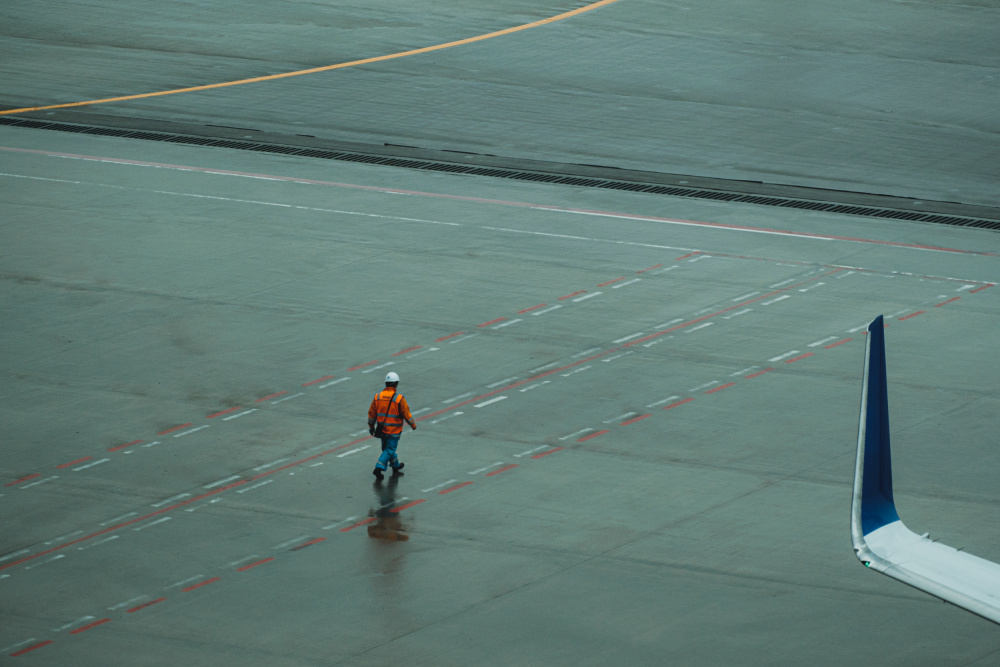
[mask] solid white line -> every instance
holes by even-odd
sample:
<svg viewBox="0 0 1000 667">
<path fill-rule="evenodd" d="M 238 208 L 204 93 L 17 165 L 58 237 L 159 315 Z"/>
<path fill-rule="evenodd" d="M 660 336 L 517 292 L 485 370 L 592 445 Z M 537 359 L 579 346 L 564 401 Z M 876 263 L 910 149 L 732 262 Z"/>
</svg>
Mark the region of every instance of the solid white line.
<svg viewBox="0 0 1000 667">
<path fill-rule="evenodd" d="M 426 489 L 423 489 L 422 492 L 425 493 L 439 489 L 444 487 L 457 481 L 456 479 L 452 479 L 447 481 L 431 487 Z"/>
<path fill-rule="evenodd" d="M 556 361 L 530 370 L 529 373 L 533 374 L 534 373 L 554 367 L 559 365 L 560 362 Z"/>
<path fill-rule="evenodd" d="M 585 351 L 572 355 L 572 358 L 578 358 L 582 357 L 587 356 L 593 353 L 601 350 L 601 348 L 591 348 Z"/>
<path fill-rule="evenodd" d="M 642 345 L 642 347 L 647 348 L 651 347 L 658 344 L 663 341 L 674 337 L 672 336 L 668 336 L 665 338 L 657 338 L 649 342 Z"/>
<path fill-rule="evenodd" d="M 290 546 L 306 540 L 311 536 L 307 535 L 302 535 L 304 536 L 297 537 L 272 547 L 273 550 L 279 550 Z"/>
<path fill-rule="evenodd" d="M 676 318 L 661 325 L 659 325 L 653 328 L 657 330 L 665 328 L 682 321 L 684 318 Z"/>
<path fill-rule="evenodd" d="M 58 474 L 50 477 L 39 480 L 23 486 L 17 488 L 23 489 L 27 489 L 59 478 Z"/>
<path fill-rule="evenodd" d="M 732 314 L 732 315 L 726 316 L 722 319 L 731 319 L 742 315 L 750 312 L 752 311 L 751 307 L 746 309 L 742 310 Z"/>
<path fill-rule="evenodd" d="M 655 407 L 672 401 L 681 398 L 678 396 L 672 396 L 667 398 L 648 405 L 645 407 L 650 408 Z"/>
<path fill-rule="evenodd" d="M 468 474 L 472 475 L 480 473 L 488 470 L 497 466 L 503 465 L 503 462 L 497 462 L 491 465 L 469 472 Z"/>
<path fill-rule="evenodd" d="M 114 518 L 108 520 L 104 522 L 99 523 L 99 525 L 104 526 L 109 524 L 118 522 L 129 517 L 137 514 L 138 513 L 133 511 Z"/>
<path fill-rule="evenodd" d="M 471 338 L 480 335 L 477 333 L 475 334 L 471 334 L 457 338 L 453 340 L 449 341 L 449 344 L 453 344 L 467 340 Z"/>
<path fill-rule="evenodd" d="M 187 435 L 210 427 L 210 425 L 204 425 L 199 427 L 182 432 L 174 435 L 173 437 L 177 438 L 182 437 Z"/>
<path fill-rule="evenodd" d="M 628 355 L 632 354 L 632 351 L 627 351 L 601 360 L 606 363 L 613 361 Z"/>
<path fill-rule="evenodd" d="M 140 601 L 145 600 L 151 597 L 148 595 L 141 595 L 121 603 L 112 606 L 107 609 L 110 611 L 114 611 L 121 608 L 128 606 Z"/>
<path fill-rule="evenodd" d="M 168 516 L 146 524 L 144 524 L 132 529 L 135 531 L 140 531 L 152 526 L 163 523 L 172 519 L 173 517 Z"/>
<path fill-rule="evenodd" d="M 369 433 L 369 429 L 365 428 L 367 429 L 360 430 L 351 434 L 350 433 L 350 437 L 356 437 L 365 434 L 365 433 Z"/>
<path fill-rule="evenodd" d="M 742 375 L 760 367 L 755 365 L 737 372 L 730 374 L 730 377 L 734 377 Z"/>
<path fill-rule="evenodd" d="M 763 301 L 761 305 L 768 306 L 772 304 L 792 297 L 790 295 L 784 294 L 774 299 L 767 301 Z"/>
<path fill-rule="evenodd" d="M 310 465 L 309 467 L 317 467 L 325 464 L 323 463 L 325 462 L 319 462 L 311 464 Z"/>
<path fill-rule="evenodd" d="M 613 286 L 612 289 L 616 289 L 636 283 L 641 281 L 641 278 L 636 278 L 629 281 L 624 282 Z"/>
<path fill-rule="evenodd" d="M 279 464 L 290 459 L 286 457 L 271 462 L 269 463 L 263 464 L 252 469 L 253 470 L 258 472 L 265 469 Z"/>
<path fill-rule="evenodd" d="M 432 421 L 431 424 L 436 424 L 451 418 L 459 416 L 465 414 L 461 411 L 450 414 L 451 415 L 446 415 L 437 419 Z"/>
<path fill-rule="evenodd" d="M 338 522 L 322 527 L 323 530 L 328 530 L 344 524 L 355 520 L 359 517 L 356 516 L 352 516 Z"/>
<path fill-rule="evenodd" d="M 562 377 L 568 377 L 576 373 L 582 372 L 588 369 L 592 368 L 592 366 L 585 366 L 573 370 L 568 373 L 561 374 Z"/>
<path fill-rule="evenodd" d="M 336 444 L 338 440 L 334 440 L 328 442 L 317 445 L 304 450 L 303 449 L 303 453 L 307 453 L 326 447 Z M 363 432 L 367 432 L 367 428 L 366 430 Z"/>
<path fill-rule="evenodd" d="M 800 353 L 800 351 L 796 350 L 791 351 L 783 354 L 769 359 L 769 361 L 774 362 L 780 361 L 787 358 Z"/>
<path fill-rule="evenodd" d="M 562 307 L 563 306 L 558 304 L 546 308 L 541 310 L 535 311 L 531 313 L 534 317 L 540 315 L 553 311 Z"/>
<path fill-rule="evenodd" d="M 96 619 L 96 617 L 88 615 L 77 619 L 59 628 L 53 630 L 53 632 L 59 632 L 76 626 L 81 625 L 90 620 Z"/>
<path fill-rule="evenodd" d="M 353 379 L 349 377 L 344 377 L 319 385 L 318 389 L 323 389 L 337 384 L 343 382 Z"/>
<path fill-rule="evenodd" d="M 101 459 L 84 465 L 76 468 L 71 469 L 74 471 L 78 471 L 96 466 L 110 461 L 111 459 L 104 458 L 106 459 Z"/>
<path fill-rule="evenodd" d="M 701 385 L 693 389 L 689 390 L 689 393 L 693 393 L 720 383 L 719 381 L 712 381 Z"/>
<path fill-rule="evenodd" d="M 405 359 L 411 359 L 417 356 L 428 353 L 434 352 L 440 350 L 440 348 L 430 347 L 413 353 L 406 356 Z"/>
<path fill-rule="evenodd" d="M 735 298 L 731 299 L 731 301 L 735 302 L 744 300 L 753 296 L 760 294 L 760 291 L 756 291 L 751 293 L 750 293 L 739 296 Z"/>
<path fill-rule="evenodd" d="M 57 543 L 84 532 L 82 530 L 78 530 L 71 533 L 60 536 L 44 543 L 45 545 L 49 545 Z"/>
<path fill-rule="evenodd" d="M 614 418 L 607 420 L 603 421 L 604 424 L 608 424 L 620 421 L 628 417 L 633 416 L 639 414 L 636 412 L 629 412 Z"/>
<path fill-rule="evenodd" d="M 519 392 L 523 393 L 546 384 L 551 383 L 551 380 L 546 380 L 541 382 L 533 384 L 519 390 Z"/>
<path fill-rule="evenodd" d="M 427 407 L 429 408 L 425 408 L 418 410 L 414 411 L 410 414 L 414 415 L 422 414 L 422 413 L 430 411 L 432 408 Z"/>
<path fill-rule="evenodd" d="M 197 575 L 187 579 L 177 582 L 166 587 L 165 590 L 169 590 L 171 588 L 178 587 L 183 585 L 189 583 L 202 579 L 206 576 L 204 575 Z"/>
<path fill-rule="evenodd" d="M 514 380 L 518 379 L 516 375 L 513 377 L 505 378 L 505 379 L 495 382 L 491 384 L 487 385 L 487 388 L 494 388 L 498 386 L 506 384 Z"/>
<path fill-rule="evenodd" d="M 550 447 L 549 445 L 545 445 L 526 451 L 519 454 L 512 455 L 519 458 Z"/>
<path fill-rule="evenodd" d="M 305 392 L 301 392 L 296 394 L 285 397 L 271 402 L 272 406 L 273 405 L 305 395 Z"/>
<path fill-rule="evenodd" d="M 232 476 L 218 480 L 209 484 L 203 486 L 203 488 L 208 489 L 216 487 L 241 478 L 241 475 L 234 475 Z"/>
<path fill-rule="evenodd" d="M 190 493 L 182 493 L 150 505 L 153 507 L 160 507 L 182 498 L 190 496 Z"/>
<path fill-rule="evenodd" d="M 119 538 L 121 535 L 112 535 L 96 542 L 93 542 L 81 547 L 76 548 L 79 550 L 83 550 L 91 548 L 98 545 L 106 543 Z"/>
<path fill-rule="evenodd" d="M 30 552 L 30 549 L 22 549 L 22 550 L 8 554 L 0 558 L 0 562 L 11 559 L 16 557 Z"/>
<path fill-rule="evenodd" d="M 339 458 L 342 458 L 347 456 L 367 449 L 371 447 L 371 445 L 365 445 L 365 446 L 347 451 L 336 456 Z"/>
<path fill-rule="evenodd" d="M 235 567 L 242 564 L 260 557 L 256 553 L 251 555 L 233 562 L 229 563 L 227 567 Z"/>
<path fill-rule="evenodd" d="M 259 488 L 274 481 L 273 479 L 269 479 L 258 483 L 252 486 L 237 490 L 237 493 L 241 494 L 254 489 Z"/>
<path fill-rule="evenodd" d="M 793 282 L 798 278 L 791 278 L 774 284 L 769 287 L 771 289 L 783 286 Z"/>
<path fill-rule="evenodd" d="M 684 333 L 691 333 L 698 330 L 705 328 L 714 324 L 713 322 L 707 322 L 698 326 L 685 330 Z"/>
<path fill-rule="evenodd" d="M 66 557 L 62 553 L 49 559 L 25 567 L 26 571 L 34 568 L 60 559 Z"/>
<path fill-rule="evenodd" d="M 29 644 L 36 641 L 36 638 L 31 638 L 16 644 L 3 648 L 0 652 L 6 654 L 15 650 L 16 649 Z M 67 182 L 76 183 L 71 181 L 64 181 Z M 53 180 L 59 180 L 57 179 L 50 179 Z M 1 175 L 7 175 L 6 173 Z M 49 179 L 43 179 L 46 180 L 51 180 Z"/>
<path fill-rule="evenodd" d="M 808 344 L 809 347 L 816 347 L 824 344 L 838 339 L 838 336 L 831 336 L 821 340 Z"/>
<path fill-rule="evenodd" d="M 150 443 L 142 445 L 140 446 L 144 448 L 152 447 L 156 445 L 161 444 L 160 441 L 155 441 Z M 130 450 L 126 450 L 126 453 L 130 453 L 132 451 Z"/>
<path fill-rule="evenodd" d="M 441 402 L 444 404 L 448 404 L 474 395 L 473 392 L 468 392 L 461 395 L 450 398 Z"/>
<path fill-rule="evenodd" d="M 559 440 L 563 441 L 576 436 L 596 430 L 592 428 L 586 428 L 581 430 L 559 438 Z"/>
<path fill-rule="evenodd" d="M 815 284 L 804 288 L 799 289 L 798 291 L 803 293 L 811 290 L 817 288 L 826 284 L 825 282 L 819 282 Z"/>
<path fill-rule="evenodd" d="M 492 329 L 498 329 L 506 327 L 519 322 L 524 321 L 521 319 L 512 319 L 492 327 Z"/>
<path fill-rule="evenodd" d="M 604 293 L 602 292 L 593 292 L 571 300 L 574 302 L 578 302 L 598 296 Z"/>
<path fill-rule="evenodd" d="M 868 328 L 868 325 L 863 325 L 858 327 L 856 327 L 848 330 L 848 333 L 855 333 L 859 331 L 864 330 Z"/>
<path fill-rule="evenodd" d="M 956 289 L 955 291 L 959 292 L 971 289 L 975 287 L 975 285 L 966 285 Z"/>
<path fill-rule="evenodd" d="M 250 409 L 245 411 L 228 416 L 223 418 L 222 421 L 227 421 L 235 419 L 249 414 L 257 411 L 257 409 Z"/>
<path fill-rule="evenodd" d="M 500 396 L 489 400 L 475 405 L 476 408 L 481 408 L 486 406 L 506 399 L 508 396 Z"/>
<path fill-rule="evenodd" d="M 622 343 L 629 340 L 640 337 L 645 335 L 645 332 L 642 332 L 634 334 L 611 341 L 616 344 Z"/>
<path fill-rule="evenodd" d="M 365 374 L 391 366 L 395 363 L 390 361 L 367 369 L 362 371 L 363 374 Z"/>
</svg>

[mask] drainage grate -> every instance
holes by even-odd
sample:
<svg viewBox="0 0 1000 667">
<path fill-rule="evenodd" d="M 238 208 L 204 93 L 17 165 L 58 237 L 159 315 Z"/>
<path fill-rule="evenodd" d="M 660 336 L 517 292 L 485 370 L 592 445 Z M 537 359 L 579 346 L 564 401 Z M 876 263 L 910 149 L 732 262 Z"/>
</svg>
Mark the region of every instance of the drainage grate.
<svg viewBox="0 0 1000 667">
<path fill-rule="evenodd" d="M 1000 221 L 972 217 L 948 215 L 782 197 L 769 196 L 607 179 L 560 175 L 535 171 L 464 165 L 440 161 L 431 161 L 256 142 L 221 139 L 139 130 L 127 130 L 78 124 L 5 117 L 0 117 L 0 125 L 172 143 L 243 150 L 425 170 L 575 186 L 640 192 L 670 196 L 811 210 L 850 215 L 903 220 L 1000 230 Z"/>
</svg>

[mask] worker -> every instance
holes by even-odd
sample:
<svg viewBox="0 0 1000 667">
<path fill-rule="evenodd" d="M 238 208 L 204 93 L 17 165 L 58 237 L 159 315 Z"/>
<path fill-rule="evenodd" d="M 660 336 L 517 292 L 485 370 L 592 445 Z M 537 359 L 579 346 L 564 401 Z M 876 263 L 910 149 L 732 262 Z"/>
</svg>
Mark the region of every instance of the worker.
<svg viewBox="0 0 1000 667">
<path fill-rule="evenodd" d="M 385 379 L 385 388 L 374 396 L 368 411 L 368 426 L 371 435 L 380 437 L 382 450 L 373 472 L 378 482 L 382 481 L 387 467 L 391 466 L 395 474 L 401 474 L 404 464 L 398 460 L 396 451 L 405 420 L 414 431 L 417 427 L 406 400 L 397 390 L 400 376 L 394 372 L 388 372 Z"/>
</svg>

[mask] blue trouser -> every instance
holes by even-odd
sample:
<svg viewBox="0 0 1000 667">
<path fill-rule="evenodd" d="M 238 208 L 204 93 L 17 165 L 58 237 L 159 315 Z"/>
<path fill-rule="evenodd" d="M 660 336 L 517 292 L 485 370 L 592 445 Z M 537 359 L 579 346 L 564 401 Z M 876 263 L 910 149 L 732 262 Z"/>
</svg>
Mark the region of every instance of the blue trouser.
<svg viewBox="0 0 1000 667">
<path fill-rule="evenodd" d="M 390 465 L 395 471 L 400 465 L 399 461 L 396 455 L 396 451 L 401 434 L 393 435 L 381 435 L 382 447 L 382 452 L 376 464 L 377 468 L 384 471 Z"/>
</svg>

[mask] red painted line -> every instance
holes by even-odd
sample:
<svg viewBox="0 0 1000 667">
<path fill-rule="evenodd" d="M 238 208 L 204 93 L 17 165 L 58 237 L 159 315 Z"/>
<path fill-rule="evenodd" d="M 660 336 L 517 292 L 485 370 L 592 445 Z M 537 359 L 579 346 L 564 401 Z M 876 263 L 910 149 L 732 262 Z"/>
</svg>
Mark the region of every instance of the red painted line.
<svg viewBox="0 0 1000 667">
<path fill-rule="evenodd" d="M 442 342 L 458 336 L 464 334 L 463 330 L 455 333 L 435 339 L 435 342 Z"/>
<path fill-rule="evenodd" d="M 563 447 L 556 447 L 556 448 L 534 455 L 530 458 L 535 459 L 544 457 L 556 452 L 563 450 Z"/>
<path fill-rule="evenodd" d="M 711 394 L 732 386 L 735 386 L 736 382 L 731 382 L 726 384 L 725 384 L 710 390 L 703 393 L 707 394 Z"/>
<path fill-rule="evenodd" d="M 221 577 L 215 577 L 199 583 L 183 589 L 182 588 L 182 592 L 189 592 L 199 588 L 221 580 Z"/>
<path fill-rule="evenodd" d="M 398 507 L 392 509 L 391 512 L 398 513 L 406 509 L 410 508 L 414 506 L 422 503 L 426 501 L 426 499 L 418 499 L 418 500 L 408 503 L 405 505 Z"/>
<path fill-rule="evenodd" d="M 620 426 L 625 426 L 642 420 L 648 418 L 652 416 L 651 414 L 645 414 L 626 421 L 621 423 Z"/>
<path fill-rule="evenodd" d="M 577 442 L 584 442 L 591 439 L 598 437 L 609 432 L 609 430 L 602 430 L 597 432 L 587 435 L 578 439 Z"/>
<path fill-rule="evenodd" d="M 262 402 L 282 395 L 288 393 L 287 391 L 281 391 L 255 400 L 255 402 Z"/>
<path fill-rule="evenodd" d="M 663 266 L 663 264 L 662 263 L 654 266 L 648 267 L 648 268 L 636 271 L 636 273 L 640 274 Z"/>
<path fill-rule="evenodd" d="M 815 353 L 810 352 L 785 360 L 785 363 L 793 363 L 797 361 L 801 360 L 814 355 Z"/>
<path fill-rule="evenodd" d="M 236 406 L 207 416 L 206 419 L 210 419 L 226 414 L 236 411 L 241 409 L 242 406 Z"/>
<path fill-rule="evenodd" d="M 66 468 L 85 461 L 92 459 L 94 457 L 87 456 L 80 459 L 67 463 L 56 466 L 59 469 Z"/>
<path fill-rule="evenodd" d="M 586 293 L 586 290 L 582 290 L 575 292 L 558 298 L 558 300 L 565 300 L 578 295 Z"/>
<path fill-rule="evenodd" d="M 519 466 L 519 464 L 512 464 L 486 474 L 487 477 L 496 475 Z"/>
<path fill-rule="evenodd" d="M 695 399 L 691 396 L 690 398 L 684 399 L 680 401 L 673 403 L 664 407 L 663 410 L 668 410 L 690 402 Z"/>
<path fill-rule="evenodd" d="M 546 306 L 547 304 L 543 303 L 532 307 L 517 311 L 518 314 L 524 314 L 538 309 Z"/>
<path fill-rule="evenodd" d="M 935 307 L 940 307 L 952 302 L 959 300 L 962 297 L 955 297 L 951 298 L 946 301 L 938 304 L 937 303 Z"/>
<path fill-rule="evenodd" d="M 356 528 L 373 522 L 377 520 L 377 517 L 373 517 L 363 520 L 344 528 L 340 529 L 341 532 L 347 532 Z"/>
<path fill-rule="evenodd" d="M 490 321 L 477 325 L 477 328 L 481 328 L 503 321 L 507 319 L 506 317 L 501 317 Z"/>
<path fill-rule="evenodd" d="M 851 341 L 854 340 L 851 338 L 846 338 L 836 342 L 829 345 L 824 346 L 824 349 L 831 349 Z"/>
<path fill-rule="evenodd" d="M 772 367 L 771 367 L 746 376 L 746 379 L 751 379 L 759 376 L 774 370 L 776 370 Z M 845 340 L 850 340 L 849 338 Z"/>
<path fill-rule="evenodd" d="M 399 356 L 416 350 L 421 349 L 422 346 L 418 345 L 399 351 L 391 356 Z"/>
<path fill-rule="evenodd" d="M 904 317 L 898 318 L 900 322 L 917 316 L 925 313 L 927 311 L 921 310 Z"/>
<path fill-rule="evenodd" d="M 459 489 L 467 486 L 473 484 L 472 480 L 462 483 L 444 490 L 438 492 L 440 496 Z"/>
<path fill-rule="evenodd" d="M 193 425 L 193 423 L 186 423 L 171 428 L 157 434 L 160 435 L 165 435 L 171 433 L 175 431 L 180 430 Z"/>
<path fill-rule="evenodd" d="M 327 380 L 333 379 L 336 376 L 330 375 L 305 383 L 300 386 L 311 386 Z"/>
<path fill-rule="evenodd" d="M 307 542 L 292 548 L 291 551 L 297 551 L 326 540 L 327 539 L 323 537 L 319 537 Z"/>
<path fill-rule="evenodd" d="M 701 254 L 698 252 L 693 252 L 677 258 L 675 258 L 675 262 L 695 255 Z"/>
<path fill-rule="evenodd" d="M 127 613 L 133 613 L 141 610 L 166 600 L 168 598 L 162 597 L 161 598 L 154 600 L 132 608 L 127 610 Z"/>
<path fill-rule="evenodd" d="M 109 448 L 107 451 L 112 452 L 120 450 L 143 442 L 144 441 L 140 439 L 127 443 Z"/>
<path fill-rule="evenodd" d="M 352 367 L 347 369 L 349 372 L 361 369 L 374 364 L 378 363 L 378 360 L 374 360 L 369 362 Z"/>
<path fill-rule="evenodd" d="M 596 285 L 599 287 L 603 287 L 620 281 L 625 280 L 625 277 L 620 277 L 615 279 Z"/>
<path fill-rule="evenodd" d="M 971 294 L 984 290 L 995 285 L 991 284 L 987 284 L 968 292 Z"/>
<path fill-rule="evenodd" d="M 235 569 L 236 571 L 243 572 L 258 566 L 275 560 L 275 557 L 269 557 L 243 566 Z"/>
<path fill-rule="evenodd" d="M 5 486 L 13 486 L 22 482 L 41 476 L 41 473 L 34 473 L 21 478 L 16 480 L 5 484 Z"/>
<path fill-rule="evenodd" d="M 70 634 L 78 634 L 103 624 L 111 621 L 111 618 L 104 618 L 81 627 L 70 631 Z"/>
<path fill-rule="evenodd" d="M 24 654 L 37 649 L 54 643 L 54 640 L 47 640 L 30 646 L 10 654 L 11 657 L 17 657 Z"/>
</svg>

